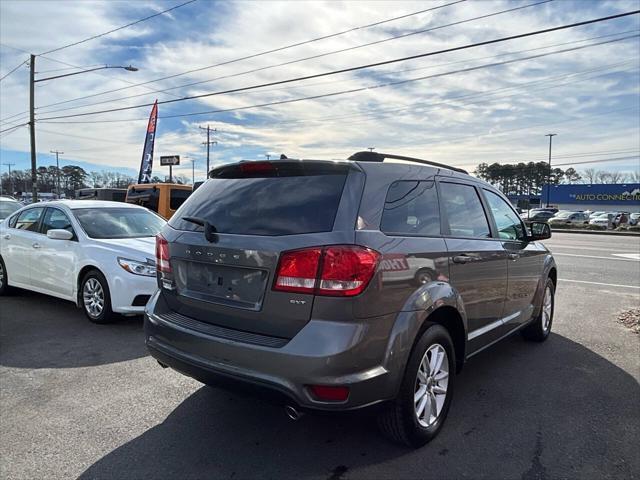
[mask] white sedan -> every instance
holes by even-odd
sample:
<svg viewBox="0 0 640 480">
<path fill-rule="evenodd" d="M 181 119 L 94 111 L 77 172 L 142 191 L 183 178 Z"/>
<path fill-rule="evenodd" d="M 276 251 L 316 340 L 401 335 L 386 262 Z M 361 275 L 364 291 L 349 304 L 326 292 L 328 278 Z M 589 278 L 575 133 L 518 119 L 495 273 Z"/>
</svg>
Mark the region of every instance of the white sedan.
<svg viewBox="0 0 640 480">
<path fill-rule="evenodd" d="M 147 301 L 157 288 L 155 258 L 155 236 L 165 224 L 164 219 L 143 207 L 118 202 L 98 201 L 63 201 L 32 204 L 23 208 L 0 223 L 0 295 L 6 295 L 12 285 L 72 301 L 82 308 L 89 319 L 96 323 L 106 323 L 113 319 L 114 314 L 142 314 Z"/>
</svg>

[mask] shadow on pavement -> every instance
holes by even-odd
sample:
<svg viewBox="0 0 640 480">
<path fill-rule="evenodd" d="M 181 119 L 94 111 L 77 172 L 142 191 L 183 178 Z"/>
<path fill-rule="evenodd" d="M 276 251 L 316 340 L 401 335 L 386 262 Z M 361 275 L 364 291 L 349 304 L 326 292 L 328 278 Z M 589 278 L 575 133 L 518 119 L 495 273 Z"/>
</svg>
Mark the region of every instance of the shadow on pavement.
<svg viewBox="0 0 640 480">
<path fill-rule="evenodd" d="M 147 355 L 144 340 L 141 317 L 122 317 L 113 324 L 99 325 L 91 323 L 73 303 L 52 297 L 20 289 L 13 289 L 11 296 L 3 297 L 0 309 L 0 339 L 2 346 L 0 353 L 0 365 L 21 368 L 65 368 L 94 366 L 140 358 Z"/>
<path fill-rule="evenodd" d="M 617 478 L 632 478 L 640 469 L 637 453 L 638 426 L 637 405 L 640 389 L 636 380 L 624 371 L 592 351 L 559 335 L 554 335 L 544 344 L 533 344 L 514 337 L 471 360 L 458 378 L 454 400 L 447 423 L 439 437 L 426 447 L 415 451 L 391 444 L 379 435 L 371 419 L 363 416 L 318 417 L 308 416 L 295 423 L 287 420 L 280 408 L 204 386 L 183 401 L 163 422 L 109 453 L 86 470 L 80 478 L 305 478 L 348 479 L 357 478 L 508 478 L 537 479 L 563 477 L 574 478 Z"/>
</svg>

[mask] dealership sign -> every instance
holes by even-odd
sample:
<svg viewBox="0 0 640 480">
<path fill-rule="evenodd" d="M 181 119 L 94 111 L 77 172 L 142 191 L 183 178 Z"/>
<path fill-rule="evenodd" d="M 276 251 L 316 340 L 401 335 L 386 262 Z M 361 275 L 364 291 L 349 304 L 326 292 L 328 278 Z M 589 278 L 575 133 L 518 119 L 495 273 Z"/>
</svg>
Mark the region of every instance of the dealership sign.
<svg viewBox="0 0 640 480">
<path fill-rule="evenodd" d="M 549 191 L 549 202 L 552 204 L 580 204 L 623 205 L 636 206 L 640 205 L 640 184 L 636 183 L 632 184 L 586 184 L 564 185 L 552 185 Z M 548 185 L 543 186 L 542 198 L 546 200 Z"/>
</svg>

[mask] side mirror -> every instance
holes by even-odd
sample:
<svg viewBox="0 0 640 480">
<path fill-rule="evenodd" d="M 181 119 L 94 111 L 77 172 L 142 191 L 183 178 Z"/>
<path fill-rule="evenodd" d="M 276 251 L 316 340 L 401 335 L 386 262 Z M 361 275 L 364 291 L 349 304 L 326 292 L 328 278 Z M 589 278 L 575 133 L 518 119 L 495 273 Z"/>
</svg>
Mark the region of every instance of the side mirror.
<svg viewBox="0 0 640 480">
<path fill-rule="evenodd" d="M 47 237 L 51 239 L 58 240 L 72 240 L 74 236 L 73 233 L 67 230 L 61 229 L 51 229 L 47 231 Z"/>
<path fill-rule="evenodd" d="M 531 222 L 530 227 L 530 234 L 528 239 L 531 241 L 543 240 L 551 238 L 551 230 L 550 226 L 546 223 L 542 222 Z"/>
</svg>

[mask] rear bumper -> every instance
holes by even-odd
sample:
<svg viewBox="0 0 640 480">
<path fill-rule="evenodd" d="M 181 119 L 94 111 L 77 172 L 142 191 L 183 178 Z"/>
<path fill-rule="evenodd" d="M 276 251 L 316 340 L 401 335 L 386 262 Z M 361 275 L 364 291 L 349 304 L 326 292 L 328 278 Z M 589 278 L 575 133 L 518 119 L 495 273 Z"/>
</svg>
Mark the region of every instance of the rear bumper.
<svg viewBox="0 0 640 480">
<path fill-rule="evenodd" d="M 218 337 L 169 321 L 161 314 L 156 313 L 157 294 L 149 301 L 145 315 L 145 338 L 150 354 L 163 364 L 207 384 L 228 388 L 239 385 L 247 387 L 253 392 L 265 392 L 279 403 L 289 403 L 305 409 L 332 411 L 354 410 L 376 404 L 393 398 L 397 391 L 400 375 L 386 367 L 388 329 L 392 329 L 395 316 L 385 316 L 368 319 L 363 323 L 311 320 L 295 337 L 279 348 L 241 342 Z M 333 385 L 347 386 L 351 389 L 348 400 L 340 403 L 322 402 L 312 397 L 306 385 Z"/>
</svg>

